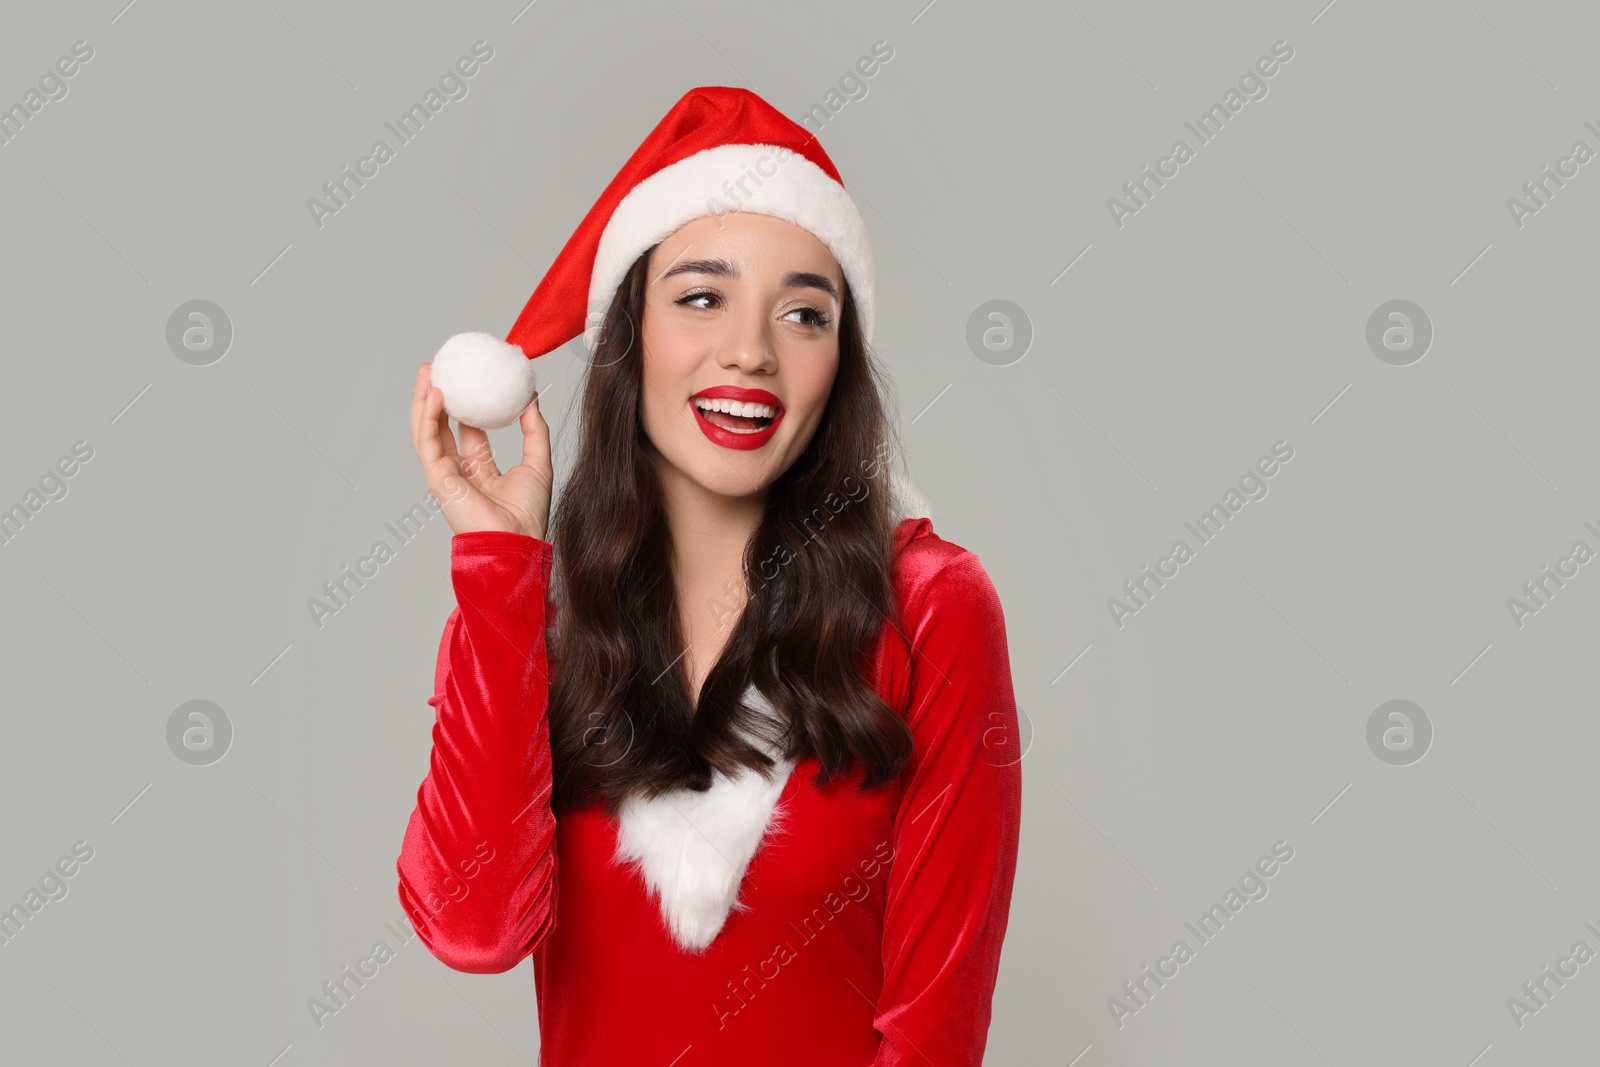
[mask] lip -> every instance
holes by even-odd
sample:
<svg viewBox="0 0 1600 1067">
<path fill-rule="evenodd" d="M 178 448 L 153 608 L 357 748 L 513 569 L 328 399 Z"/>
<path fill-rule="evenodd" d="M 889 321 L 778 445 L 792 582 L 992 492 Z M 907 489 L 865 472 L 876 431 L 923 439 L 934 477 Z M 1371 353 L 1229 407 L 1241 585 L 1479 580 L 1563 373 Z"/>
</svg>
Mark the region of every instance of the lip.
<svg viewBox="0 0 1600 1067">
<path fill-rule="evenodd" d="M 761 447 L 771 440 L 787 412 L 775 394 L 765 390 L 727 385 L 718 385 L 697 392 L 688 399 L 697 426 L 710 441 L 720 446 L 737 450 L 753 450 Z M 706 419 L 694 401 L 701 397 L 709 399 L 729 399 L 741 402 L 761 404 L 775 408 L 777 413 L 771 423 L 759 432 L 746 434 L 735 433 L 718 426 Z"/>
</svg>

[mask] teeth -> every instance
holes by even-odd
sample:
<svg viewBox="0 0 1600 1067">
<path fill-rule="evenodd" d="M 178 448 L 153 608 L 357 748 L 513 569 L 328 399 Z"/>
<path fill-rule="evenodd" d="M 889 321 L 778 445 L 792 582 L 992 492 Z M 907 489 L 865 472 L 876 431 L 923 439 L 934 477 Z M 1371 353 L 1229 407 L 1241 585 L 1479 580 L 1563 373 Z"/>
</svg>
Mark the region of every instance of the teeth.
<svg viewBox="0 0 1600 1067">
<path fill-rule="evenodd" d="M 697 397 L 693 402 L 703 411 L 715 410 L 738 416 L 775 418 L 777 409 L 766 405 L 740 402 L 725 398 L 712 399 Z"/>
</svg>

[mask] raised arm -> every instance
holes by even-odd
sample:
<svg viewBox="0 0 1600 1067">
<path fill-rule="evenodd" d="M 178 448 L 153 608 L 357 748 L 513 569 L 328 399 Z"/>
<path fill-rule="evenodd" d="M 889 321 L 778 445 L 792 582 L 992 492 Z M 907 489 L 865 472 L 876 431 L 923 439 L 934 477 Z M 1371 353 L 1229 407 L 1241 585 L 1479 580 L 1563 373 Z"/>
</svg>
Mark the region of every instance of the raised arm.
<svg viewBox="0 0 1600 1067">
<path fill-rule="evenodd" d="M 435 692 L 428 702 L 437 712 L 429 771 L 419 790 L 397 865 L 400 900 L 423 942 L 438 959 L 458 971 L 495 974 L 511 969 L 531 952 L 554 926 L 557 902 L 555 820 L 549 806 L 553 780 L 547 714 L 546 612 L 552 557 L 550 542 L 502 530 L 456 534 L 451 540 L 451 574 L 458 605 L 446 624 L 437 660 Z"/>
<path fill-rule="evenodd" d="M 884 983 L 874 1022 L 883 1037 L 872 1067 L 981 1067 L 1002 945 L 1007 926 L 1020 832 L 1021 781 L 1018 726 L 1003 615 L 995 588 L 974 554 L 965 551 L 944 564 L 906 615 L 907 635 L 912 643 L 912 705 L 907 719 L 916 741 L 894 826 L 894 856 L 887 884 L 883 951 Z"/>
</svg>

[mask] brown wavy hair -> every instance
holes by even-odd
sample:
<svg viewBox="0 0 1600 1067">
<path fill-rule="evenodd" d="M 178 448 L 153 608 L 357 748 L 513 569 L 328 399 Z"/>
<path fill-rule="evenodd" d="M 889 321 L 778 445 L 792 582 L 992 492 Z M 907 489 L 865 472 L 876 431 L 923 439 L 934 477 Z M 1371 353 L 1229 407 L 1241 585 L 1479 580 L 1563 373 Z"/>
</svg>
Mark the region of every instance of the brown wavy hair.
<svg viewBox="0 0 1600 1067">
<path fill-rule="evenodd" d="M 553 511 L 548 538 L 555 547 L 552 598 L 557 606 L 549 637 L 549 721 L 555 781 L 551 805 L 559 808 L 601 801 L 612 816 L 630 794 L 649 798 L 679 787 L 705 791 L 715 769 L 730 776 L 747 767 L 767 774 L 775 762 L 739 732 L 762 738 L 790 759 L 819 758 L 818 787 L 859 761 L 866 790 L 892 780 L 911 756 L 911 730 L 867 681 L 868 654 L 888 623 L 891 641 L 903 632 L 892 587 L 894 515 L 889 474 L 891 424 L 886 415 L 884 376 L 866 347 L 849 284 L 845 283 L 839 323 L 839 368 L 823 415 L 808 449 L 773 483 L 762 518 L 742 557 L 748 598 L 696 704 L 692 699 L 672 566 L 671 534 L 664 517 L 654 449 L 643 429 L 640 406 L 643 356 L 640 335 L 651 247 L 637 259 L 620 284 L 593 346 L 580 403 L 578 457 Z M 751 683 L 780 715 L 780 729 L 742 701 Z"/>
</svg>

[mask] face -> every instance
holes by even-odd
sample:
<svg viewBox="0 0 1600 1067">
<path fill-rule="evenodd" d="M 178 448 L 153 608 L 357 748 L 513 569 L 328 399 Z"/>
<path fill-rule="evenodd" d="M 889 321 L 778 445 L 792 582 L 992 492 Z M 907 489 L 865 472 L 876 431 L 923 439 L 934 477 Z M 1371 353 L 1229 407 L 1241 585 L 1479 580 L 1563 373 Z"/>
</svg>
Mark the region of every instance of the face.
<svg viewBox="0 0 1600 1067">
<path fill-rule="evenodd" d="M 646 434 L 658 454 L 663 484 L 670 492 L 692 487 L 719 497 L 760 497 L 807 448 L 823 415 L 839 363 L 838 327 L 844 284 L 842 270 L 825 245 L 806 230 L 779 219 L 755 213 L 735 212 L 695 219 L 661 242 L 650 256 L 642 329 L 643 361 L 642 418 Z"/>
</svg>

